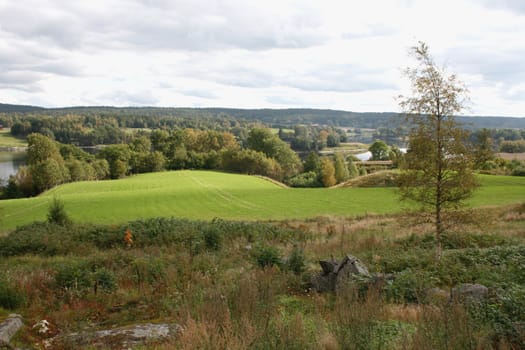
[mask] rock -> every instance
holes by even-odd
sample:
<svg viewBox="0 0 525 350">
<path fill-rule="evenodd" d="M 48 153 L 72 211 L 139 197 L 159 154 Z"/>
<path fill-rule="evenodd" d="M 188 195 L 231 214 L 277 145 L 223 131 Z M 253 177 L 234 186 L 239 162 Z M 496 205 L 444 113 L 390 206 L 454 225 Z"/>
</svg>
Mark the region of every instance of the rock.
<svg viewBox="0 0 525 350">
<path fill-rule="evenodd" d="M 315 291 L 322 293 L 327 292 L 334 292 L 336 288 L 337 275 L 333 272 L 327 274 L 323 273 L 316 274 L 312 277 L 311 281 L 312 287 Z"/>
<path fill-rule="evenodd" d="M 339 290 L 344 290 L 352 281 L 356 282 L 369 281 L 372 277 L 365 265 L 360 262 L 357 258 L 351 255 L 347 255 L 339 263 L 333 260 L 321 260 L 319 263 L 323 271 L 314 275 L 311 280 L 312 289 L 318 292 L 335 292 Z"/>
<path fill-rule="evenodd" d="M 348 274 L 358 275 L 366 277 L 371 277 L 369 272 L 365 265 L 360 262 L 357 258 L 351 255 L 347 255 L 336 268 L 336 272 L 339 276 L 341 272 Z"/>
<path fill-rule="evenodd" d="M 177 324 L 154 324 L 148 323 L 106 330 L 102 330 L 93 332 L 88 332 L 74 333 L 54 338 L 50 343 L 54 346 L 67 345 L 78 347 L 90 346 L 90 348 L 109 349 L 126 349 L 143 344 L 161 342 L 177 336 L 182 331 L 182 327 Z"/>
<path fill-rule="evenodd" d="M 320 260 L 319 263 L 322 269 L 324 274 L 327 275 L 330 273 L 335 273 L 338 265 L 338 263 L 334 261 L 330 260 Z"/>
<path fill-rule="evenodd" d="M 12 314 L 7 317 L 7 319 L 0 324 L 0 344 L 6 344 L 8 345 L 11 339 L 16 333 L 23 325 L 22 316 L 17 314 Z"/>
<path fill-rule="evenodd" d="M 487 298 L 488 294 L 488 289 L 485 285 L 477 284 L 464 283 L 459 285 L 455 287 L 451 290 L 451 294 L 450 296 L 452 300 L 463 302 L 464 301 L 474 301 L 478 302 L 483 300 Z"/>
</svg>

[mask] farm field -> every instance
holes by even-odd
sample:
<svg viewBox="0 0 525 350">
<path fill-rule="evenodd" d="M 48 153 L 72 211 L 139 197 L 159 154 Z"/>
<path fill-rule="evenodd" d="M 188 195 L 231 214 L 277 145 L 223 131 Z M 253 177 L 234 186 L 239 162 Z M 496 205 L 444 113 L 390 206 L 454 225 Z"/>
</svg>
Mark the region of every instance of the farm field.
<svg viewBox="0 0 525 350">
<path fill-rule="evenodd" d="M 174 217 L 204 220 L 210 220 L 216 217 L 232 220 L 276 220 L 300 218 L 310 218 L 327 215 L 336 216 L 357 216 L 371 213 L 380 214 L 397 213 L 407 208 L 408 203 L 400 203 L 395 188 L 349 188 L 327 189 L 321 188 L 311 189 L 285 188 L 259 177 L 207 171 L 173 171 L 139 175 L 120 180 L 81 182 L 66 184 L 53 189 L 37 197 L 0 201 L 0 232 L 5 232 L 20 225 L 45 220 L 48 206 L 55 195 L 62 200 L 68 213 L 75 222 L 112 223 L 119 223 L 139 218 L 160 217 Z M 482 186 L 469 201 L 470 205 L 477 207 L 522 202 L 525 198 L 525 178 L 519 177 L 491 176 L 480 176 Z"/>
<path fill-rule="evenodd" d="M 26 147 L 28 143 L 24 140 L 11 136 L 10 131 L 10 129 L 4 129 L 0 130 L 0 147 Z"/>
</svg>

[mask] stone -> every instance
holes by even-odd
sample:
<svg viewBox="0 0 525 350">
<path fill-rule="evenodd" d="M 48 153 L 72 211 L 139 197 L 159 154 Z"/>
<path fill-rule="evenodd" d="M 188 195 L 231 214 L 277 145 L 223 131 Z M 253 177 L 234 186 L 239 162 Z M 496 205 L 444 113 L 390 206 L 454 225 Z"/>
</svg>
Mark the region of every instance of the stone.
<svg viewBox="0 0 525 350">
<path fill-rule="evenodd" d="M 312 289 L 318 292 L 336 292 L 339 290 L 344 290 L 352 281 L 356 282 L 369 281 L 372 277 L 364 264 L 360 262 L 357 258 L 351 255 L 347 255 L 339 262 L 333 260 L 321 260 L 319 263 L 323 271 L 314 275 L 311 280 Z"/>
<path fill-rule="evenodd" d="M 488 289 L 486 286 L 479 284 L 464 283 L 459 285 L 455 287 L 451 290 L 451 299 L 455 301 L 461 301 L 459 302 L 468 301 L 482 301 L 488 297 Z"/>
<path fill-rule="evenodd" d="M 348 275 L 349 274 L 357 275 L 367 277 L 371 277 L 369 272 L 365 265 L 355 257 L 351 255 L 347 255 L 336 268 L 336 272 L 338 275 L 342 272 Z"/>
<path fill-rule="evenodd" d="M 320 260 L 319 263 L 322 269 L 324 274 L 335 273 L 338 263 L 334 261 L 330 260 Z"/>
<path fill-rule="evenodd" d="M 10 314 L 0 325 L 0 344 L 9 344 L 10 340 L 23 325 L 23 319 L 21 315 L 15 314 Z"/>
<path fill-rule="evenodd" d="M 89 346 L 90 348 L 105 349 L 125 349 L 144 344 L 161 342 L 177 336 L 182 331 L 182 327 L 177 324 L 157 324 L 147 323 L 136 325 L 112 329 L 89 332 L 72 333 L 67 335 L 59 336 L 51 340 L 52 346 L 63 344 L 79 347 Z"/>
</svg>

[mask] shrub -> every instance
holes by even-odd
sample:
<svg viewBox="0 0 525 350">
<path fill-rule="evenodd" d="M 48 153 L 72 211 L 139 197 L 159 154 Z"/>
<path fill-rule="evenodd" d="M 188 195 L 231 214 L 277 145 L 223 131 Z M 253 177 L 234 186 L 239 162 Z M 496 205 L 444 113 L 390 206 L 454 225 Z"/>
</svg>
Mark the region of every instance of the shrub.
<svg viewBox="0 0 525 350">
<path fill-rule="evenodd" d="M 206 228 L 205 227 L 203 234 L 205 247 L 209 250 L 217 251 L 221 249 L 222 243 L 222 239 L 220 231 L 220 227 L 214 226 L 210 226 Z"/>
<path fill-rule="evenodd" d="M 261 246 L 256 249 L 254 253 L 254 257 L 258 266 L 262 268 L 274 266 L 281 266 L 281 258 L 279 250 L 277 248 L 269 246 Z"/>
<path fill-rule="evenodd" d="M 89 267 L 86 263 L 82 262 L 77 262 L 73 261 L 65 264 L 61 264 L 57 269 L 57 273 L 55 279 L 57 285 L 60 289 L 65 290 L 81 291 L 89 287 L 91 287 L 92 283 L 91 278 L 91 272 Z"/>
<path fill-rule="evenodd" d="M 107 293 L 113 292 L 117 287 L 115 280 L 115 276 L 113 272 L 104 268 L 103 268 L 94 272 L 93 276 L 95 293 L 97 292 L 98 288 Z"/>
<path fill-rule="evenodd" d="M 71 224 L 71 220 L 67 214 L 65 210 L 63 202 L 56 197 L 54 197 L 48 209 L 47 220 L 49 223 L 53 223 L 58 225 L 65 226 Z"/>
<path fill-rule="evenodd" d="M 299 275 L 303 273 L 305 269 L 305 258 L 303 250 L 295 246 L 290 255 L 287 261 L 286 265 L 287 269 L 293 272 L 294 274 Z"/>
<path fill-rule="evenodd" d="M 304 173 L 303 173 L 290 178 L 286 181 L 289 186 L 294 187 L 306 188 L 309 187 L 322 187 L 323 185 L 321 182 L 317 173 L 313 171 L 309 171 Z"/>
</svg>

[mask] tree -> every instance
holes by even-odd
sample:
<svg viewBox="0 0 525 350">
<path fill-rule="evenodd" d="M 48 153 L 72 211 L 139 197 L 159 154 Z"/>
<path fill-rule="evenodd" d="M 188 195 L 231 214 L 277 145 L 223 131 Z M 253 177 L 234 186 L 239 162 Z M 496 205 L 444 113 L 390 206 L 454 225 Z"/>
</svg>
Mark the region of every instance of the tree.
<svg viewBox="0 0 525 350">
<path fill-rule="evenodd" d="M 412 121 L 408 149 L 399 182 L 402 197 L 419 202 L 423 208 L 432 208 L 436 242 L 436 257 L 440 260 L 442 247 L 442 235 L 445 231 L 444 212 L 450 209 L 457 209 L 460 204 L 471 195 L 477 184 L 472 168 L 472 160 L 471 149 L 467 143 L 467 132 L 461 128 L 454 118 L 454 114 L 461 112 L 464 108 L 467 91 L 463 84 L 453 75 L 448 75 L 442 68 L 438 68 L 429 53 L 427 45 L 420 42 L 418 46 L 412 48 L 412 53 L 419 63 L 418 67 L 405 71 L 412 85 L 412 96 L 401 96 L 400 106 L 407 115 L 408 120 Z"/>
<path fill-rule="evenodd" d="M 292 150 L 288 144 L 281 140 L 268 129 L 255 128 L 250 131 L 248 138 L 248 144 L 250 149 L 264 153 L 267 157 L 275 159 L 279 164 L 283 171 L 283 176 L 288 177 L 293 176 L 300 172 L 302 165 L 300 160 L 296 153 Z"/>
<path fill-rule="evenodd" d="M 322 182 L 325 187 L 329 187 L 333 186 L 337 183 L 335 175 L 335 168 L 331 159 L 326 157 L 321 159 L 321 178 Z"/>
<path fill-rule="evenodd" d="M 345 162 L 344 158 L 341 153 L 335 153 L 334 158 L 335 177 L 338 184 L 339 183 L 346 181 L 349 177 L 349 172 Z"/>
<path fill-rule="evenodd" d="M 372 153 L 372 157 L 371 160 L 376 161 L 388 160 L 389 158 L 389 154 L 390 150 L 387 144 L 384 142 L 380 140 L 376 140 L 369 148 L 368 150 Z"/>
<path fill-rule="evenodd" d="M 474 154 L 475 164 L 476 169 L 481 169 L 486 163 L 495 159 L 495 154 L 493 148 L 493 142 L 491 136 L 490 130 L 484 128 L 478 131 L 477 130 L 475 137 L 476 137 L 475 144 Z"/>
<path fill-rule="evenodd" d="M 57 143 L 51 139 L 41 134 L 33 133 L 27 137 L 28 144 L 27 155 L 27 161 L 28 165 L 36 165 L 37 163 L 45 161 L 50 158 L 55 158 L 59 156 L 61 157 Z"/>
<path fill-rule="evenodd" d="M 320 170 L 321 162 L 317 152 L 311 151 L 308 155 L 304 162 L 303 169 L 304 167 L 304 172 L 310 172 L 310 171 L 318 173 Z"/>
<path fill-rule="evenodd" d="M 47 216 L 47 222 L 63 226 L 69 225 L 72 222 L 65 210 L 64 205 L 62 201 L 56 197 L 53 197 L 53 201 L 49 205 Z"/>
</svg>

